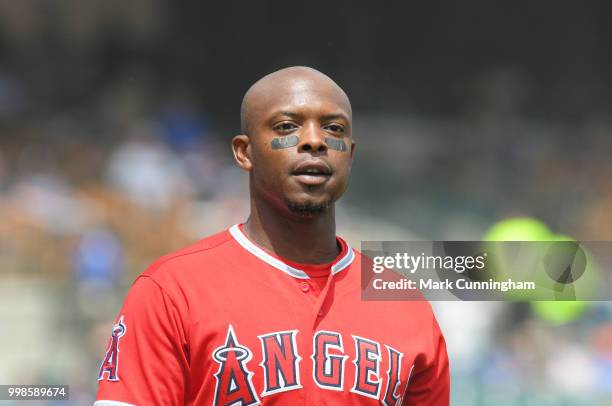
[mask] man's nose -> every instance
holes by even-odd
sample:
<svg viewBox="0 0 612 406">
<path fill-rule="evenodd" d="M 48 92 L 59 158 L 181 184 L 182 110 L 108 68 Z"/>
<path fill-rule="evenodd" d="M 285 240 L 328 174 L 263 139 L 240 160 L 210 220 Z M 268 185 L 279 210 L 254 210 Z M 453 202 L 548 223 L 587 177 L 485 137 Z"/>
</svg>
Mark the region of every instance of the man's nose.
<svg viewBox="0 0 612 406">
<path fill-rule="evenodd" d="M 310 124 L 305 126 L 300 136 L 300 142 L 298 145 L 298 152 L 323 153 L 327 150 L 327 146 L 324 141 L 325 136 L 322 129 L 318 125 L 314 124 Z"/>
</svg>

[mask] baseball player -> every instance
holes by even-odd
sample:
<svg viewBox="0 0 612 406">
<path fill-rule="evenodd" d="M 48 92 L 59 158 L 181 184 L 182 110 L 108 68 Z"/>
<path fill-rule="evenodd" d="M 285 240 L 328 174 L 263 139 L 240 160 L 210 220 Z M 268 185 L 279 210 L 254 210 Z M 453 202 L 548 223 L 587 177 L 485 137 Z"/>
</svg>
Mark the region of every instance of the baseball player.
<svg viewBox="0 0 612 406">
<path fill-rule="evenodd" d="M 242 134 L 232 138 L 232 149 L 237 164 L 249 174 L 251 212 L 248 220 L 158 260 L 136 279 L 118 316 L 99 371 L 99 387 L 95 406 L 172 405 L 449 405 L 449 368 L 444 339 L 427 301 L 387 301 L 367 302 L 361 300 L 360 254 L 336 234 L 334 204 L 346 190 L 355 146 L 351 133 L 352 109 L 346 93 L 326 75 L 306 67 L 291 67 L 269 74 L 254 84 L 244 96 L 241 111 Z"/>
</svg>

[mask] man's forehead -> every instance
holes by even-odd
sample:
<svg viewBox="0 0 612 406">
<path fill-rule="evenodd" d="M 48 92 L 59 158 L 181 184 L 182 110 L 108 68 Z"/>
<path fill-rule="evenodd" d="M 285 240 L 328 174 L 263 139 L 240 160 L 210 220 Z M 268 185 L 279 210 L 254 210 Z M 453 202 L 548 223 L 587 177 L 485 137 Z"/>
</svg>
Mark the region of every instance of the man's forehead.
<svg viewBox="0 0 612 406">
<path fill-rule="evenodd" d="M 315 112 L 322 114 L 341 113 L 345 115 L 350 119 L 351 109 L 347 99 L 337 92 L 333 88 L 317 86 L 316 84 L 299 81 L 287 85 L 286 87 L 278 86 L 272 91 L 265 93 L 256 103 L 255 107 L 259 114 L 265 114 L 267 115 L 293 111 L 299 113 Z"/>
<path fill-rule="evenodd" d="M 334 113 L 341 112 L 350 120 L 352 112 L 350 102 L 344 91 L 332 80 L 324 74 L 313 69 L 301 67 L 282 69 L 264 77 L 254 84 L 247 92 L 243 101 L 241 116 L 243 123 L 243 128 L 250 126 L 249 122 L 281 111 L 305 109 L 315 110 L 324 114 L 330 114 L 331 109 Z"/>
</svg>

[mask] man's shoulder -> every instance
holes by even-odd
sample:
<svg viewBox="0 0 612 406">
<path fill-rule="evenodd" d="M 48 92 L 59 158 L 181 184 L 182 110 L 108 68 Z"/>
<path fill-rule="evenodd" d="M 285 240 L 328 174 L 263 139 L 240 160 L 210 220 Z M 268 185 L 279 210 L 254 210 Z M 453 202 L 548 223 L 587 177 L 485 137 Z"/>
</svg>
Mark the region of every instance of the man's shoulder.
<svg viewBox="0 0 612 406">
<path fill-rule="evenodd" d="M 233 240 L 228 228 L 215 234 L 206 237 L 194 243 L 165 255 L 159 258 L 150 265 L 141 275 L 145 276 L 160 277 L 164 274 L 173 270 L 185 270 L 192 267 L 204 268 L 207 262 L 212 261 L 221 256 L 227 255 L 227 244 Z"/>
</svg>

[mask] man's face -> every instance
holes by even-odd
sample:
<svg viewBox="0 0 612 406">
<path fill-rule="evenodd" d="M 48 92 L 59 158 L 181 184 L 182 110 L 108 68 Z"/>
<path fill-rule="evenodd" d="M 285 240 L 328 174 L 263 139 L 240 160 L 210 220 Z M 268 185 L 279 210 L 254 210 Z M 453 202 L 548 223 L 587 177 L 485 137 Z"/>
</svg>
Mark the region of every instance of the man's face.
<svg viewBox="0 0 612 406">
<path fill-rule="evenodd" d="M 351 110 L 345 95 L 335 86 L 325 81 L 301 78 L 289 80 L 274 87 L 272 91 L 260 93 L 253 107 L 251 124 L 249 128 L 250 150 L 252 164 L 251 173 L 251 187 L 257 196 L 264 198 L 277 207 L 302 216 L 308 216 L 322 211 L 340 198 L 347 187 L 354 147 L 351 135 Z M 272 142 L 276 137 L 297 136 L 299 140 L 297 145 L 291 147 L 276 149 L 272 148 Z M 347 146 L 345 151 L 331 150 L 325 138 L 332 138 L 343 142 Z"/>
</svg>

